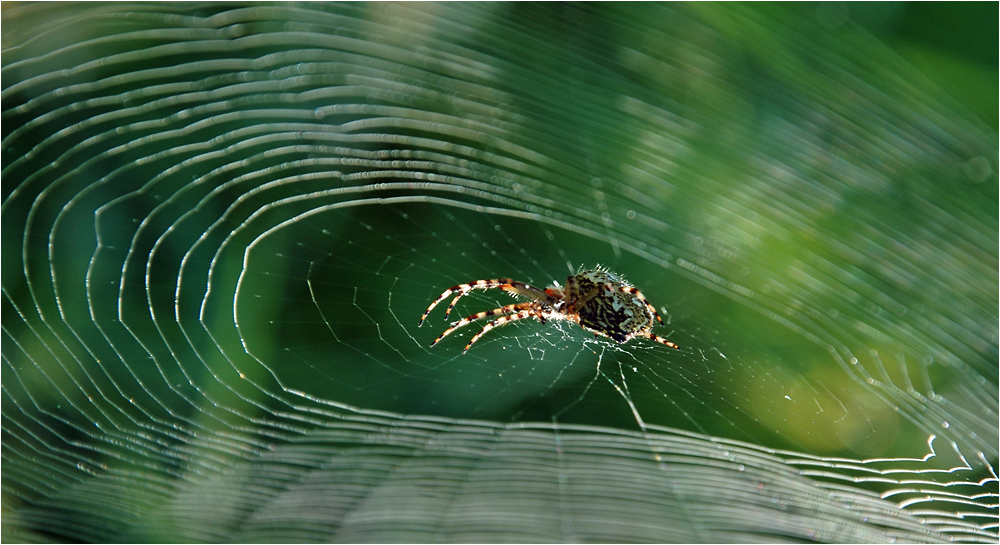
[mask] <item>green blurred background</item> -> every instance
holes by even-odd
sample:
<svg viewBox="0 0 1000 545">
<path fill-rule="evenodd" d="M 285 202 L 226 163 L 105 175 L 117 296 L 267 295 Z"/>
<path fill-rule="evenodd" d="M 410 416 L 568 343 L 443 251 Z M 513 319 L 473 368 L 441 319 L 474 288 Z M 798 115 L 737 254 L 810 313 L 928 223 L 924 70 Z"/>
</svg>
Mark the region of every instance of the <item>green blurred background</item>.
<svg viewBox="0 0 1000 545">
<path fill-rule="evenodd" d="M 997 363 L 997 7 L 996 3 L 615 4 L 143 4 L 33 5 L 4 3 L 3 104 L 4 539 L 14 541 L 623 541 L 719 541 L 791 539 L 838 541 L 996 539 Z M 639 342 L 617 347 L 568 324 L 526 322 L 498 330 L 462 355 L 475 326 L 431 349 L 427 346 L 446 326 L 439 308 L 420 330 L 416 319 L 444 287 L 504 275 L 543 286 L 599 262 L 627 276 L 670 320 L 659 332 L 683 347 L 678 352 Z M 486 292 L 468 297 L 455 311 L 464 315 L 508 303 L 508 297 Z M 909 502 L 923 493 L 935 499 L 930 523 Z M 901 481 L 919 476 L 921 487 L 900 493 Z"/>
<path fill-rule="evenodd" d="M 997 41 L 997 10 L 988 2 L 824 2 L 814 5 L 810 3 L 787 6 L 801 16 L 815 15 L 828 28 L 842 29 L 848 20 L 876 37 L 977 117 L 996 130 L 998 117 L 997 102 L 991 98 L 997 94 L 998 84 L 997 66 L 999 62 L 996 48 L 991 45 Z M 762 11 L 781 7 L 755 4 Z"/>
</svg>

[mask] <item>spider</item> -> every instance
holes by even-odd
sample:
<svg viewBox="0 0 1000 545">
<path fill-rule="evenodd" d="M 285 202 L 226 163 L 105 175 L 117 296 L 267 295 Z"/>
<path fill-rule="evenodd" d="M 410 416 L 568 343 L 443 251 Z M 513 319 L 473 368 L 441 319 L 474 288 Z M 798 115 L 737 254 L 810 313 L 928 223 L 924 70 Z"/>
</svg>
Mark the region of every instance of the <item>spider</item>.
<svg viewBox="0 0 1000 545">
<path fill-rule="evenodd" d="M 527 302 L 517 303 L 474 314 L 458 321 L 440 335 L 430 346 L 435 345 L 454 331 L 477 320 L 498 315 L 502 316 L 491 321 L 465 345 L 464 353 L 489 330 L 520 320 L 533 317 L 543 323 L 549 320 L 569 320 L 598 336 L 607 337 L 619 343 L 624 343 L 635 337 L 647 338 L 672 348 L 679 349 L 676 344 L 652 333 L 654 319 L 662 324 L 660 316 L 639 290 L 611 271 L 599 267 L 594 270 L 585 270 L 567 278 L 564 288 L 555 283 L 550 288 L 540 289 L 523 282 L 506 278 L 479 280 L 449 288 L 431 303 L 420 319 L 419 327 L 437 305 L 453 294 L 457 293 L 445 312 L 446 319 L 459 300 L 472 291 L 499 288 L 512 294 L 530 298 Z"/>
</svg>

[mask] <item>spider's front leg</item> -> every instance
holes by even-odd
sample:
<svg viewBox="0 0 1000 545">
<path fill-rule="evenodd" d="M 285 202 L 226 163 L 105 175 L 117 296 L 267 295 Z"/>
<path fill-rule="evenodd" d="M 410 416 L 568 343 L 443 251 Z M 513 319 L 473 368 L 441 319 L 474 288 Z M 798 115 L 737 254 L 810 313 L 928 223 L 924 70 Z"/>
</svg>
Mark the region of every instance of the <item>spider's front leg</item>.
<svg viewBox="0 0 1000 545">
<path fill-rule="evenodd" d="M 488 289 L 502 286 L 514 280 L 502 278 L 501 279 L 485 280 L 479 280 L 473 283 L 462 284 L 451 287 L 446 290 L 435 300 L 430 304 L 421 317 L 417 327 L 420 327 L 434 308 L 452 294 L 458 292 L 458 294 L 449 306 L 448 310 L 445 315 L 446 318 L 451 310 L 460 298 L 472 291 L 478 289 Z"/>
<path fill-rule="evenodd" d="M 459 300 L 473 290 L 483 290 L 495 288 L 499 288 L 514 294 L 521 295 L 537 301 L 541 301 L 551 304 L 553 301 L 552 297 L 543 290 L 525 283 L 505 278 L 486 280 L 478 280 L 472 283 L 456 285 L 446 290 L 434 301 L 428 307 L 421 317 L 417 327 L 422 325 L 432 310 L 440 303 L 453 294 L 457 292 L 458 294 L 450 303 L 445 313 L 446 319 Z"/>
<path fill-rule="evenodd" d="M 485 311 L 469 316 L 460 320 L 446 330 L 437 338 L 429 346 L 433 346 L 456 330 L 475 321 L 492 316 L 517 312 L 523 310 L 530 310 L 534 302 L 526 302 L 524 303 L 513 304 L 487 311 Z"/>
<path fill-rule="evenodd" d="M 504 316 L 493 321 L 488 324 L 477 334 L 473 337 L 463 350 L 463 353 L 467 352 L 472 345 L 487 332 L 496 327 L 499 327 L 513 322 L 519 320 L 531 317 L 541 319 L 542 317 L 537 310 L 522 310 L 514 314 Z"/>
</svg>

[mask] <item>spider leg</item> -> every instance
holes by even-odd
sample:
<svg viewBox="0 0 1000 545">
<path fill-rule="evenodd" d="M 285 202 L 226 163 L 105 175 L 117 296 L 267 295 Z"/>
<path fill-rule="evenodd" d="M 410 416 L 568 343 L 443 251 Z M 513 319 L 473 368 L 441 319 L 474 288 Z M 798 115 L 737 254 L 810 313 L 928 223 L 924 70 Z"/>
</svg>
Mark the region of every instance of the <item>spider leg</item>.
<svg viewBox="0 0 1000 545">
<path fill-rule="evenodd" d="M 601 289 L 601 285 L 597 287 L 595 287 L 585 294 L 579 296 L 576 300 L 574 305 L 577 310 L 583 309 L 584 305 L 599 294 Z M 604 284 L 603 287 L 609 290 L 613 289 L 610 285 Z"/>
<path fill-rule="evenodd" d="M 648 338 L 654 341 L 675 349 L 680 349 L 680 347 L 674 343 L 666 339 L 651 333 L 647 333 L 640 336 Z"/>
<path fill-rule="evenodd" d="M 534 302 L 521 303 L 513 304 L 491 310 L 478 313 L 462 319 L 446 330 L 437 338 L 432 342 L 430 346 L 434 346 L 445 337 L 449 335 L 456 330 L 470 323 L 490 316 L 494 316 L 500 314 L 505 314 L 529 309 Z"/>
<path fill-rule="evenodd" d="M 539 301 L 550 305 L 556 301 L 551 295 L 543 289 L 535 287 L 523 282 L 511 280 L 509 280 L 499 288 L 512 294 L 519 295 L 526 297 L 535 301 Z"/>
<path fill-rule="evenodd" d="M 456 285 L 444 291 L 435 301 L 431 303 L 422 316 L 417 326 L 420 327 L 430 313 L 436 306 L 454 293 L 459 293 L 451 302 L 445 314 L 446 318 L 459 300 L 473 290 L 483 290 L 495 288 L 500 288 L 506 291 L 533 299 L 550 303 L 554 300 L 543 290 L 525 283 L 506 278 L 479 280 L 471 283 Z"/>
<path fill-rule="evenodd" d="M 449 307 L 449 311 L 454 306 L 458 299 L 475 289 L 488 289 L 501 286 L 511 281 L 510 279 L 502 278 L 491 280 L 479 280 L 473 283 L 462 284 L 451 287 L 444 291 L 436 300 L 431 303 L 422 316 L 418 325 L 420 327 L 431 311 L 440 303 L 455 292 L 459 292 L 459 294 Z"/>
<path fill-rule="evenodd" d="M 514 314 L 507 315 L 492 321 L 485 326 L 480 332 L 473 337 L 463 351 L 463 353 L 467 352 L 470 347 L 480 338 L 491 329 L 505 325 L 515 321 L 531 317 L 539 318 L 537 311 L 531 310 L 522 310 Z"/>
<path fill-rule="evenodd" d="M 620 286 L 616 288 L 623 292 L 631 294 L 635 296 L 648 308 L 659 323 L 663 323 L 662 319 L 654 307 L 649 303 L 641 292 L 636 288 L 632 286 Z M 608 284 L 605 284 L 606 289 L 610 291 L 616 289 Z"/>
<path fill-rule="evenodd" d="M 566 284 L 564 289 L 564 293 L 567 300 L 572 300 L 579 297 L 579 283 L 576 276 L 572 276 L 567 277 Z"/>
</svg>

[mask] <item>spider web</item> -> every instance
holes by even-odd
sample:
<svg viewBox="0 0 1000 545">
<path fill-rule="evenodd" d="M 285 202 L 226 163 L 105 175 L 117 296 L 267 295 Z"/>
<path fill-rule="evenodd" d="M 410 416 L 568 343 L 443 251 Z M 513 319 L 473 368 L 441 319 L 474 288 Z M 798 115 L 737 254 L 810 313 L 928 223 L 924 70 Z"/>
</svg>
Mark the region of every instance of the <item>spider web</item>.
<svg viewBox="0 0 1000 545">
<path fill-rule="evenodd" d="M 792 539 L 851 542 L 997 540 L 997 141 L 992 132 L 856 27 L 839 37 L 808 19 L 733 6 L 307 5 L 120 4 L 111 6 L 21 6 L 4 10 L 3 165 L 3 534 L 7 540 L 376 541 L 730 541 Z M 471 293 L 446 321 L 439 307 L 419 329 L 417 319 L 445 287 L 504 276 L 544 287 L 599 263 L 636 284 L 665 319 L 654 331 L 681 346 L 677 351 L 640 338 L 623 345 L 597 338 L 569 322 L 524 320 L 492 330 L 463 355 L 462 349 L 484 322 L 463 327 L 434 347 L 428 346 L 454 319 L 514 302 L 501 290 Z"/>
</svg>

